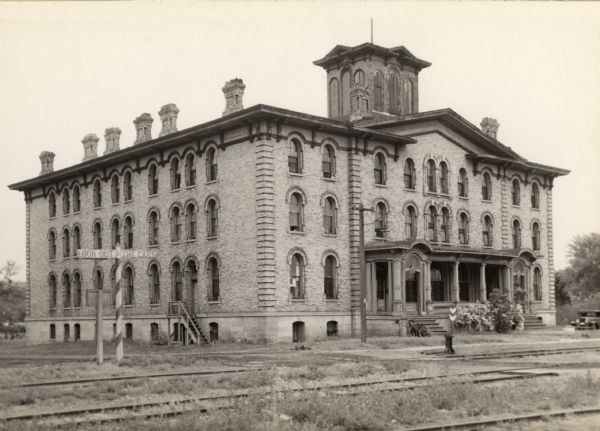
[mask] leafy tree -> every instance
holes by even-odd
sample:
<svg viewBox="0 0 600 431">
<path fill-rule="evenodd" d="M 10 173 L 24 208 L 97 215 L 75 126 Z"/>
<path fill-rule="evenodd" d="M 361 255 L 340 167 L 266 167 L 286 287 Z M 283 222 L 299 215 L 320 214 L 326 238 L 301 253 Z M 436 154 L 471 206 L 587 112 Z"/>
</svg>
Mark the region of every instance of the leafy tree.
<svg viewBox="0 0 600 431">
<path fill-rule="evenodd" d="M 3 280 L 9 283 L 12 283 L 12 277 L 17 274 L 20 268 L 19 267 L 16 263 L 15 261 L 9 260 L 8 260 L 4 266 L 0 268 L 0 274 L 3 278 Z"/>
<path fill-rule="evenodd" d="M 573 282 L 573 278 L 572 271 L 568 268 L 564 270 L 560 270 L 555 273 L 555 297 L 556 305 L 560 306 L 568 304 L 571 305 L 573 300 L 570 290 L 570 286 Z"/>
<path fill-rule="evenodd" d="M 600 292 L 600 236 L 599 232 L 576 236 L 570 244 L 568 249 L 570 267 L 568 276 L 572 275 L 573 279 L 571 290 L 579 298 L 584 299 L 596 293 Z"/>
<path fill-rule="evenodd" d="M 6 283 L 0 283 L 0 324 L 7 322 L 19 322 L 24 320 L 25 316 L 25 291 L 26 287 L 24 283 L 19 282 L 15 282 L 10 284 Z"/>
<path fill-rule="evenodd" d="M 493 321 L 496 332 L 501 333 L 506 333 L 518 322 L 523 320 L 522 309 L 521 304 L 514 304 L 510 301 L 508 293 L 494 288 L 490 294 L 489 300 L 491 320 Z"/>
</svg>

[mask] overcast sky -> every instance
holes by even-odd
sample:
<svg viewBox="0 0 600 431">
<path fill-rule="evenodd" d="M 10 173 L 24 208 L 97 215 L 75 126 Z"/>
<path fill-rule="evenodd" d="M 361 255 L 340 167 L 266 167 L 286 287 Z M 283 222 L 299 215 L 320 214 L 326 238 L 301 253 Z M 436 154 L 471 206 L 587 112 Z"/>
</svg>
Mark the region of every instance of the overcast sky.
<svg viewBox="0 0 600 431">
<path fill-rule="evenodd" d="M 227 80 L 238 76 L 246 82 L 245 107 L 263 103 L 326 117 L 326 72 L 312 64 L 337 44 L 356 45 L 370 40 L 370 17 L 375 18 L 374 42 L 387 47 L 403 45 L 420 58 L 434 63 L 420 74 L 420 111 L 450 107 L 477 126 L 484 115 L 499 119 L 499 140 L 529 160 L 573 170 L 569 176 L 557 179 L 554 190 L 555 260 L 558 269 L 567 265 L 567 245 L 575 235 L 600 231 L 600 4 L 515 3 L 340 3 L 176 3 L 99 2 L 82 4 L 69 3 L 0 3 L 0 125 L 1 141 L 0 197 L 3 209 L 0 221 L 0 262 L 15 259 L 22 269 L 16 279 L 25 279 L 25 206 L 22 193 L 7 190 L 7 185 L 39 174 L 39 153 L 45 149 L 56 153 L 55 170 L 80 162 L 83 155 L 82 136 L 92 132 L 101 137 L 98 153 L 104 152 L 104 128 L 114 126 L 122 128 L 121 149 L 134 141 L 133 118 L 146 111 L 155 118 L 153 136 L 159 132 L 158 111 L 163 104 L 174 102 L 180 109 L 178 124 L 181 129 L 219 117 L 225 107 L 221 88 Z"/>
</svg>

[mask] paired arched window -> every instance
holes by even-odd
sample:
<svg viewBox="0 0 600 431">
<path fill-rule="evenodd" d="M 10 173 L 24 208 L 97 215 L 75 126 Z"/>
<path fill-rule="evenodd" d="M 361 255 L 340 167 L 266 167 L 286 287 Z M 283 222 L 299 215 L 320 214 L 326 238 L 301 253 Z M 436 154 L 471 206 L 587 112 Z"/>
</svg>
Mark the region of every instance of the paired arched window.
<svg viewBox="0 0 600 431">
<path fill-rule="evenodd" d="M 71 243 L 70 232 L 68 228 L 64 228 L 62 234 L 62 241 L 63 257 L 66 258 L 70 256 L 70 249 Z"/>
<path fill-rule="evenodd" d="M 304 204 L 303 199 L 300 193 L 295 192 L 290 195 L 289 214 L 289 223 L 290 231 L 294 231 L 299 232 L 303 231 L 303 220 Z"/>
<path fill-rule="evenodd" d="M 459 242 L 462 246 L 468 244 L 469 240 L 469 220 L 467 214 L 463 212 L 459 217 L 459 223 L 458 232 Z"/>
<path fill-rule="evenodd" d="M 437 191 L 436 188 L 436 165 L 434 161 L 435 160 L 429 159 L 427 162 L 427 191 L 435 193 Z"/>
<path fill-rule="evenodd" d="M 56 216 L 56 196 L 54 192 L 50 192 L 48 199 L 48 201 L 49 217 L 52 218 Z"/>
<path fill-rule="evenodd" d="M 150 304 L 160 304 L 160 275 L 159 270 L 157 264 L 154 263 L 150 265 L 149 272 L 149 278 L 150 300 Z"/>
<path fill-rule="evenodd" d="M 407 189 L 414 190 L 416 186 L 416 172 L 415 165 L 413 159 L 407 158 L 404 163 L 404 187 Z"/>
<path fill-rule="evenodd" d="M 323 219 L 324 233 L 334 235 L 336 234 L 337 226 L 337 212 L 335 200 L 331 197 L 326 197 L 324 204 L 324 210 Z"/>
<path fill-rule="evenodd" d="M 207 263 L 207 275 L 208 287 L 209 301 L 220 301 L 220 294 L 219 271 L 219 266 L 218 261 L 216 257 L 211 257 Z"/>
<path fill-rule="evenodd" d="M 531 196 L 531 204 L 532 208 L 537 209 L 541 208 L 540 207 L 540 195 L 539 186 L 536 181 L 532 183 Z"/>
<path fill-rule="evenodd" d="M 432 242 L 438 242 L 438 235 L 437 218 L 438 214 L 437 210 L 434 206 L 430 206 L 429 211 L 427 215 L 427 222 L 428 240 Z"/>
<path fill-rule="evenodd" d="M 483 235 L 483 245 L 489 247 L 493 246 L 493 229 L 492 220 L 490 216 L 486 215 L 483 220 L 483 227 L 482 231 Z"/>
<path fill-rule="evenodd" d="M 375 184 L 382 185 L 386 185 L 387 168 L 386 163 L 386 159 L 383 153 L 379 152 L 375 154 L 374 176 Z"/>
<path fill-rule="evenodd" d="M 48 235 L 49 249 L 49 259 L 51 260 L 56 259 L 56 235 L 55 231 L 51 230 Z"/>
<path fill-rule="evenodd" d="M 81 245 L 81 228 L 77 225 L 73 227 L 73 254 L 76 255 L 77 251 L 78 250 L 82 248 Z"/>
<path fill-rule="evenodd" d="M 384 77 L 382 72 L 376 71 L 374 77 L 374 110 L 379 111 L 384 111 Z"/>
<path fill-rule="evenodd" d="M 186 223 L 187 239 L 192 240 L 196 239 L 197 221 L 196 213 L 197 213 L 195 205 L 193 203 L 189 203 L 186 208 Z"/>
<path fill-rule="evenodd" d="M 405 235 L 406 239 L 415 239 L 417 235 L 417 216 L 416 209 L 411 205 L 406 208 L 405 229 Z"/>
<path fill-rule="evenodd" d="M 183 273 L 181 265 L 178 261 L 174 261 L 172 265 L 172 272 L 171 283 L 172 295 L 173 301 L 183 301 Z"/>
<path fill-rule="evenodd" d="M 517 206 L 521 205 L 520 204 L 520 183 L 518 179 L 514 179 L 512 182 L 512 205 Z"/>
<path fill-rule="evenodd" d="M 53 273 L 49 277 L 48 281 L 49 287 L 49 306 L 50 310 L 52 310 L 56 309 L 57 305 L 57 288 L 56 277 Z"/>
<path fill-rule="evenodd" d="M 387 208 L 384 202 L 378 202 L 375 208 L 375 238 L 385 238 L 388 229 L 387 222 Z"/>
<path fill-rule="evenodd" d="M 118 203 L 120 200 L 120 183 L 119 178 L 117 174 L 114 174 L 111 179 L 111 199 L 113 204 Z"/>
<path fill-rule="evenodd" d="M 535 267 L 533 277 L 533 282 L 534 300 L 537 301 L 542 301 L 542 277 L 541 270 L 539 267 Z"/>
<path fill-rule="evenodd" d="M 207 204 L 206 210 L 207 226 L 207 235 L 209 238 L 213 238 L 217 237 L 218 231 L 218 210 L 217 201 L 214 199 L 210 199 Z"/>
<path fill-rule="evenodd" d="M 78 271 L 74 273 L 73 278 L 73 307 L 76 308 L 80 308 L 81 306 L 82 288 L 81 279 L 81 275 Z"/>
<path fill-rule="evenodd" d="M 121 243 L 120 232 L 120 223 L 118 219 L 114 218 L 111 223 L 111 246 L 115 249 L 116 245 Z"/>
<path fill-rule="evenodd" d="M 459 171 L 457 187 L 458 189 L 458 193 L 459 197 L 467 197 L 468 195 L 468 181 L 467 172 L 465 168 L 461 168 Z"/>
<path fill-rule="evenodd" d="M 187 187 L 196 186 L 196 174 L 195 159 L 194 154 L 191 153 L 186 156 L 185 169 L 185 173 L 186 183 Z"/>
<path fill-rule="evenodd" d="M 63 292 L 63 308 L 70 308 L 71 306 L 71 281 L 70 277 L 68 273 L 64 273 L 62 278 Z"/>
<path fill-rule="evenodd" d="M 148 217 L 148 222 L 149 244 L 150 246 L 158 245 L 159 237 L 159 219 L 157 211 L 151 211 Z"/>
<path fill-rule="evenodd" d="M 129 306 L 134 306 L 134 277 L 133 268 L 128 265 L 123 271 L 123 279 L 125 288 L 124 289 L 124 305 Z"/>
<path fill-rule="evenodd" d="M 292 299 L 305 299 L 304 278 L 304 270 L 305 262 L 303 256 L 299 253 L 294 253 L 291 258 L 290 265 L 290 292 Z"/>
<path fill-rule="evenodd" d="M 207 182 L 217 181 L 218 172 L 216 156 L 216 150 L 213 148 L 209 148 L 207 152 L 206 159 L 206 170 Z"/>
<path fill-rule="evenodd" d="M 93 189 L 93 204 L 95 208 L 98 208 L 102 206 L 102 196 L 101 183 L 99 179 L 94 180 Z"/>
<path fill-rule="evenodd" d="M 125 202 L 130 201 L 133 199 L 133 188 L 132 175 L 131 171 L 127 171 L 124 175 L 124 200 Z"/>
<path fill-rule="evenodd" d="M 177 157 L 173 157 L 170 163 L 170 180 L 171 190 L 176 190 L 180 189 L 181 185 L 181 181 L 180 166 L 179 160 Z"/>
<path fill-rule="evenodd" d="M 338 299 L 337 284 L 337 261 L 334 255 L 330 255 L 325 258 L 324 273 L 324 291 L 325 299 Z"/>
<path fill-rule="evenodd" d="M 133 222 L 132 216 L 126 216 L 123 222 L 124 247 L 126 249 L 132 249 L 134 246 Z"/>
<path fill-rule="evenodd" d="M 450 224 L 450 213 L 448 208 L 444 207 L 441 211 L 441 222 L 440 229 L 441 237 L 441 241 L 445 243 L 450 243 L 450 233 L 451 229 Z"/>
<path fill-rule="evenodd" d="M 157 169 L 157 165 L 155 164 L 151 164 L 148 169 L 148 189 L 149 195 L 154 195 L 158 194 L 159 182 Z"/>
<path fill-rule="evenodd" d="M 73 205 L 73 212 L 78 213 L 81 209 L 81 205 L 80 190 L 79 186 L 75 185 L 73 189 L 72 197 Z"/>
<path fill-rule="evenodd" d="M 397 74 L 394 73 L 390 75 L 388 81 L 389 103 L 389 112 L 393 114 L 400 114 L 400 98 L 401 94 L 400 79 Z"/>
<path fill-rule="evenodd" d="M 302 146 L 300 140 L 296 138 L 292 138 L 289 143 L 288 168 L 290 173 L 302 174 Z"/>
<path fill-rule="evenodd" d="M 541 240 L 540 227 L 539 223 L 535 222 L 532 225 L 532 246 L 533 250 L 537 251 L 541 250 Z"/>
<path fill-rule="evenodd" d="M 513 249 L 517 249 L 521 248 L 521 225 L 519 221 L 515 219 L 512 224 L 512 235 Z"/>
<path fill-rule="evenodd" d="M 440 185 L 440 193 L 445 194 L 449 194 L 449 171 L 447 163 L 443 160 L 440 164 L 440 179 L 439 177 Z"/>
<path fill-rule="evenodd" d="M 101 223 L 98 221 L 94 223 L 92 231 L 93 231 L 93 240 L 94 248 L 97 249 L 101 249 L 102 247 L 102 227 Z"/>
<path fill-rule="evenodd" d="M 63 197 L 62 195 L 63 203 L 62 201 L 63 210 L 63 214 L 66 215 L 70 213 L 70 196 L 69 191 L 66 187 L 63 192 Z"/>
<path fill-rule="evenodd" d="M 336 160 L 335 155 L 335 151 L 331 145 L 326 145 L 323 147 L 322 162 L 322 170 L 324 178 L 334 178 L 336 169 L 335 162 Z"/>
<path fill-rule="evenodd" d="M 487 201 L 491 201 L 492 197 L 492 184 L 490 175 L 488 172 L 484 172 L 482 178 L 482 199 Z"/>
<path fill-rule="evenodd" d="M 171 242 L 175 243 L 181 241 L 181 232 L 182 228 L 181 217 L 181 211 L 178 206 L 174 206 L 171 210 L 170 216 L 171 234 Z"/>
</svg>

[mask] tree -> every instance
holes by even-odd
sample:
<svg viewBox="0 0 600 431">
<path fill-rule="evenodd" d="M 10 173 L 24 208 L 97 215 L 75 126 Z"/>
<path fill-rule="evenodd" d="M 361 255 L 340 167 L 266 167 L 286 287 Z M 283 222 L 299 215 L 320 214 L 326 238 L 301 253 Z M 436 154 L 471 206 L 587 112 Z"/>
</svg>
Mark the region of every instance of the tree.
<svg viewBox="0 0 600 431">
<path fill-rule="evenodd" d="M 573 279 L 572 287 L 571 291 L 580 298 L 584 299 L 596 293 L 600 293 L 600 236 L 599 232 L 576 236 L 570 244 L 568 250 L 571 275 Z"/>
<path fill-rule="evenodd" d="M 567 304 L 572 305 L 572 297 L 571 293 L 569 289 L 573 281 L 572 269 L 568 268 L 564 270 L 556 271 L 555 276 L 555 298 L 557 306 L 561 306 Z"/>
<path fill-rule="evenodd" d="M 16 322 L 23 321 L 26 313 L 25 298 L 26 286 L 21 282 L 15 282 L 11 284 L 4 283 L 4 285 L 0 285 L 0 324 L 7 322 Z"/>
<path fill-rule="evenodd" d="M 20 268 L 19 267 L 16 263 L 15 261 L 9 260 L 8 260 L 4 266 L 0 268 L 0 274 L 3 278 L 3 280 L 9 283 L 12 283 L 12 277 L 17 274 Z"/>
</svg>

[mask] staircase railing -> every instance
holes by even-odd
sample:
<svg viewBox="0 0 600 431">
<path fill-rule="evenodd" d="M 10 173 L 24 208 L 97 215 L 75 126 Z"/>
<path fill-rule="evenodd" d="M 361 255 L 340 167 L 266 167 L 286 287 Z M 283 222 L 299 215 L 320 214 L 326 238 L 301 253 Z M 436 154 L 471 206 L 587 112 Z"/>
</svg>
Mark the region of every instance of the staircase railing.
<svg viewBox="0 0 600 431">
<path fill-rule="evenodd" d="M 180 325 L 183 321 L 184 328 L 186 329 L 186 337 L 189 337 L 190 340 L 199 346 L 202 334 L 201 330 L 197 325 L 195 321 L 190 315 L 181 301 L 171 301 L 168 305 L 168 310 L 170 315 L 174 315 L 178 317 Z"/>
</svg>

